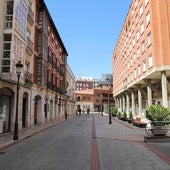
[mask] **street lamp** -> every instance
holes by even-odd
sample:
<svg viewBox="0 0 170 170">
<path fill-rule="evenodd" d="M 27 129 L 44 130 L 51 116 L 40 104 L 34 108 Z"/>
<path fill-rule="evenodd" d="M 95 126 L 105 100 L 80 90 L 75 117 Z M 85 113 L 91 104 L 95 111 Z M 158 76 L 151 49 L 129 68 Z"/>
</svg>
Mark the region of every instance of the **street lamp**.
<svg viewBox="0 0 170 170">
<path fill-rule="evenodd" d="M 65 99 L 65 118 L 67 121 L 67 99 Z"/>
<path fill-rule="evenodd" d="M 15 65 L 16 67 L 17 79 L 18 77 L 17 82 L 17 87 L 16 102 L 16 114 L 14 128 L 14 133 L 13 140 L 18 140 L 18 107 L 19 93 L 19 82 L 20 76 L 22 72 L 23 64 L 22 65 L 21 61 L 17 61 L 19 62 Z"/>
<path fill-rule="evenodd" d="M 108 85 L 109 87 L 109 88 L 108 92 L 109 90 L 108 95 L 108 102 L 109 112 L 108 110 L 109 114 L 109 124 L 112 124 L 111 116 L 110 107 L 110 88 L 111 90 L 110 85 Z"/>
</svg>

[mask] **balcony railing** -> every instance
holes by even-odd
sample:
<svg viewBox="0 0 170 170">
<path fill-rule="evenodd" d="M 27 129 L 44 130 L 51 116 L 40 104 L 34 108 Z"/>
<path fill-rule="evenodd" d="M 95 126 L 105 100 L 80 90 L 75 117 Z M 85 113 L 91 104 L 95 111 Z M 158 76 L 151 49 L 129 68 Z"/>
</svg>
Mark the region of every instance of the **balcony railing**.
<svg viewBox="0 0 170 170">
<path fill-rule="evenodd" d="M 27 37 L 27 43 L 26 50 L 31 56 L 33 53 L 33 42 L 29 39 L 31 38 Z"/>
<path fill-rule="evenodd" d="M 28 9 L 28 15 L 27 16 L 28 20 L 30 23 L 32 25 L 34 21 L 34 13 L 33 13 L 31 8 L 29 6 Z"/>
<path fill-rule="evenodd" d="M 29 73 L 31 72 L 26 71 L 25 74 L 25 83 L 28 84 L 32 85 L 33 84 L 32 80 L 33 74 Z"/>
</svg>

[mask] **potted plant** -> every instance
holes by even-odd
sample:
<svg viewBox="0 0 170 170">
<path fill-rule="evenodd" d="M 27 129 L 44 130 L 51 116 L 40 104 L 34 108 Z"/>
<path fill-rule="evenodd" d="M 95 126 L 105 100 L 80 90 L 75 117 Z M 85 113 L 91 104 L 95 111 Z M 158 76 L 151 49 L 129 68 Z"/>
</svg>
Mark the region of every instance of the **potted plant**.
<svg viewBox="0 0 170 170">
<path fill-rule="evenodd" d="M 127 115 L 126 111 L 124 111 L 123 116 L 123 121 L 126 121 L 127 119 Z"/>
<path fill-rule="evenodd" d="M 127 119 L 129 123 L 132 123 L 133 121 L 133 115 L 131 110 L 129 113 L 129 117 Z"/>
<path fill-rule="evenodd" d="M 157 135 L 165 136 L 168 132 L 169 127 L 170 123 L 170 111 L 169 109 L 164 107 L 160 105 L 152 105 L 148 107 L 146 111 L 146 118 L 150 120 L 150 125 L 148 125 L 149 129 L 154 136 L 159 136 Z"/>
<path fill-rule="evenodd" d="M 123 113 L 122 112 L 118 112 L 118 115 L 117 115 L 120 120 L 123 120 Z"/>
<path fill-rule="evenodd" d="M 116 117 L 118 111 L 117 107 L 112 107 L 111 109 L 111 113 L 113 117 Z"/>
</svg>

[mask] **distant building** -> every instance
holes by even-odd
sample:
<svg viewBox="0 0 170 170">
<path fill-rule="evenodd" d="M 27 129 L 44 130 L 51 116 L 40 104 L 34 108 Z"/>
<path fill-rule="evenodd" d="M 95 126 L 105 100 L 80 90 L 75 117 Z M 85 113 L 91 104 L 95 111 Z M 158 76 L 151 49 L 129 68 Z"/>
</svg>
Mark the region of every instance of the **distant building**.
<svg viewBox="0 0 170 170">
<path fill-rule="evenodd" d="M 88 89 L 84 90 L 80 90 L 76 91 L 76 108 L 77 110 L 81 109 L 83 113 L 84 112 L 87 112 L 87 109 L 90 109 L 90 111 L 94 111 L 94 103 L 93 105 L 94 99 L 94 90 L 92 89 Z"/>
<path fill-rule="evenodd" d="M 67 107 L 66 108 L 67 115 L 70 116 L 76 113 L 75 100 L 75 87 L 76 79 L 71 69 L 67 63 L 67 81 L 66 94 L 67 98 L 66 103 Z"/>
<path fill-rule="evenodd" d="M 93 81 L 90 79 L 83 78 L 79 78 L 77 79 L 76 80 L 76 90 L 79 91 L 80 90 L 93 89 Z"/>
<path fill-rule="evenodd" d="M 99 88 L 94 89 L 94 111 L 103 112 L 101 111 L 108 112 L 108 107 L 111 106 L 109 107 L 115 106 L 115 104 L 112 91 L 112 85 L 101 85 L 103 86 L 99 86 L 101 87 Z"/>
<path fill-rule="evenodd" d="M 115 105 L 115 102 L 113 96 L 112 89 L 113 79 L 113 75 L 111 74 L 102 74 L 102 75 L 101 79 L 82 79 L 77 79 L 76 82 L 76 107 L 79 111 L 80 107 L 82 110 L 86 110 L 89 106 L 90 108 L 90 110 L 93 111 L 102 112 L 100 111 L 108 112 L 108 108 L 109 106 L 111 107 Z"/>
<path fill-rule="evenodd" d="M 107 73 L 109 74 L 102 74 L 102 76 L 98 84 L 99 86 L 104 85 L 110 84 L 111 86 L 113 83 L 113 74 Z"/>
<path fill-rule="evenodd" d="M 96 89 L 94 88 L 99 88 L 99 85 L 100 79 L 92 79 L 93 83 L 93 88 Z"/>
</svg>

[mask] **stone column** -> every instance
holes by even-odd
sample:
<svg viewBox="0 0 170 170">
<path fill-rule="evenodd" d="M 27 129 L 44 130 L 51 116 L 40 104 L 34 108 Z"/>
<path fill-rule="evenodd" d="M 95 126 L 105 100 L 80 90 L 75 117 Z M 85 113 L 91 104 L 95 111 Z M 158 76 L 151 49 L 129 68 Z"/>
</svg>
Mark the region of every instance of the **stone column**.
<svg viewBox="0 0 170 170">
<path fill-rule="evenodd" d="M 120 112 L 122 112 L 122 98 L 120 96 Z"/>
<path fill-rule="evenodd" d="M 147 83 L 147 90 L 148 102 L 148 106 L 152 105 L 152 93 L 151 80 L 148 80 Z"/>
<path fill-rule="evenodd" d="M 135 101 L 134 92 L 131 92 L 131 96 L 132 106 L 132 113 L 134 116 L 135 112 Z"/>
<path fill-rule="evenodd" d="M 125 110 L 125 96 L 123 94 L 123 113 Z"/>
<path fill-rule="evenodd" d="M 126 110 L 127 116 L 129 116 L 129 109 L 130 111 L 129 107 L 130 103 L 129 98 L 129 94 L 126 94 L 126 107 L 127 105 Z"/>
<path fill-rule="evenodd" d="M 142 112 L 142 98 L 141 91 L 142 90 L 138 89 L 138 102 L 139 112 L 138 110 L 139 114 L 140 116 Z"/>
<path fill-rule="evenodd" d="M 162 91 L 162 97 L 163 105 L 164 107 L 168 107 L 168 103 L 167 96 L 168 98 L 167 91 L 167 83 L 166 72 L 164 71 L 161 72 L 161 77 Z"/>
</svg>

